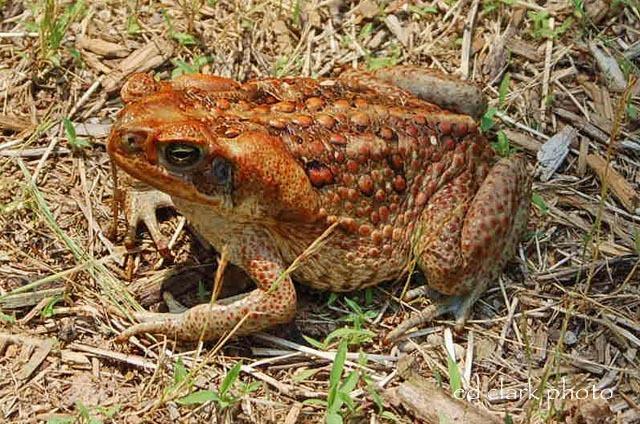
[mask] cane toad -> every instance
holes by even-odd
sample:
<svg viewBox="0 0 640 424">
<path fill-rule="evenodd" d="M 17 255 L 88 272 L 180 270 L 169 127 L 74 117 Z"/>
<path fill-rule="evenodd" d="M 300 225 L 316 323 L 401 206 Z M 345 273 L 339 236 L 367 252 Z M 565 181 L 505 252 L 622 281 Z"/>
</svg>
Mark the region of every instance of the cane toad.
<svg viewBox="0 0 640 424">
<path fill-rule="evenodd" d="M 296 292 L 292 279 L 315 288 L 341 292 L 354 290 L 395 279 L 406 272 L 413 260 L 424 274 L 430 288 L 448 296 L 445 301 L 414 316 L 390 334 L 392 338 L 441 313 L 453 312 L 461 324 L 467 318 L 472 305 L 511 257 L 527 223 L 530 196 L 530 182 L 522 156 L 497 159 L 486 138 L 480 134 L 475 121 L 486 103 L 476 86 L 435 75 L 420 68 L 408 66 L 380 70 L 373 73 L 350 71 L 334 79 L 289 78 L 256 80 L 243 83 L 208 75 L 188 75 L 169 82 L 159 82 L 147 74 L 132 75 L 121 91 L 126 107 L 119 113 L 108 142 L 108 153 L 117 166 L 132 176 L 166 194 L 152 198 L 165 205 L 167 193 L 178 209 L 217 250 L 227 247 L 230 261 L 242 267 L 255 282 L 257 289 L 230 303 L 201 304 L 178 314 L 140 313 L 141 322 L 124 331 L 123 338 L 142 332 L 162 333 L 185 340 L 218 338 L 240 324 L 236 334 L 246 334 L 292 320 L 296 309 Z M 156 225 L 148 210 L 130 210 L 133 225 L 141 216 L 153 230 L 152 234 L 158 239 Z M 321 242 L 306 250 L 323 235 Z"/>
</svg>

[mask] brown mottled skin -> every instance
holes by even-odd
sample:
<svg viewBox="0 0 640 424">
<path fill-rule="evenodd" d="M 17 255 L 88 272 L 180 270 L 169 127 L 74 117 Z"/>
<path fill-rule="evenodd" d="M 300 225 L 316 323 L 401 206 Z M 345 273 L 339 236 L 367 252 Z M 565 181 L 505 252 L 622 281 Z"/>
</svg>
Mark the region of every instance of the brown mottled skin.
<svg viewBox="0 0 640 424">
<path fill-rule="evenodd" d="M 405 273 L 413 258 L 426 277 L 429 287 L 451 297 L 443 303 L 414 316 L 390 335 L 393 339 L 415 325 L 444 312 L 455 312 L 461 324 L 467 318 L 471 306 L 511 257 L 527 223 L 530 187 L 524 159 L 516 156 L 498 161 L 484 136 L 479 134 L 473 117 L 481 115 L 486 104 L 478 88 L 413 67 L 397 67 L 370 74 L 352 70 L 336 79 L 281 78 L 252 81 L 242 84 L 223 78 L 205 75 L 186 76 L 170 82 L 157 82 L 147 74 L 133 75 L 121 90 L 126 106 L 119 114 L 108 143 L 108 152 L 117 165 L 133 177 L 168 194 L 177 208 L 219 251 L 226 245 L 232 262 L 245 269 L 257 285 L 257 289 L 230 304 L 199 305 L 179 314 L 140 314 L 142 322 L 124 331 L 122 338 L 143 332 L 162 333 L 185 340 L 211 339 L 224 335 L 245 319 L 236 334 L 246 334 L 292 320 L 296 309 L 296 293 L 292 279 L 319 289 L 347 292 L 394 279 Z M 281 273 L 333 223 L 338 223 L 321 248 L 305 260 L 288 276 Z M 140 218 L 154 228 L 153 208 L 144 213 L 130 211 L 134 225 Z M 167 204 L 166 198 L 159 197 L 158 204 Z M 434 103 L 447 104 L 447 111 Z"/>
</svg>

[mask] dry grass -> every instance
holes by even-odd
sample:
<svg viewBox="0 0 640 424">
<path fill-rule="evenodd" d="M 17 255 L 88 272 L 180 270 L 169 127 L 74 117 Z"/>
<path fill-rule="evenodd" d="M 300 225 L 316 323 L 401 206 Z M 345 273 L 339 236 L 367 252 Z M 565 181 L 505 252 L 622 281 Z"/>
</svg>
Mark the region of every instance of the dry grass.
<svg viewBox="0 0 640 424">
<path fill-rule="evenodd" d="M 402 350 L 418 357 L 426 377 L 439 379 L 446 391 L 457 383 L 443 346 L 456 356 L 464 386 L 477 406 L 518 422 L 572 422 L 596 401 L 559 403 L 511 393 L 553 388 L 610 390 L 611 421 L 640 422 L 640 329 L 639 213 L 640 159 L 638 86 L 624 90 L 640 58 L 640 13 L 637 1 L 572 0 L 526 1 L 501 0 L 377 1 L 87 1 L 81 10 L 70 9 L 70 1 L 36 0 L 29 2 L 0 1 L 0 172 L 0 326 L 0 422 L 27 422 L 98 418 L 104 422 L 322 422 L 327 407 L 308 399 L 326 399 L 330 391 L 330 372 L 340 338 L 333 338 L 324 351 L 306 346 L 294 333 L 229 340 L 214 356 L 210 345 L 192 347 L 150 338 L 118 345 L 113 339 L 139 301 L 146 308 L 161 306 L 160 285 L 177 268 L 181 282 L 170 287 L 183 303 L 191 304 L 207 300 L 216 259 L 174 214 L 166 214 L 162 230 L 172 241 L 173 263 L 161 258 L 146 234 L 136 250 L 126 255 L 120 238 L 112 244 L 106 236 L 111 220 L 112 181 L 103 141 L 120 103 L 117 92 L 123 76 L 147 65 L 163 78 L 192 69 L 242 79 L 272 75 L 331 75 L 346 67 L 415 63 L 480 81 L 496 110 L 492 131 L 501 130 L 511 142 L 498 147 L 525 151 L 536 177 L 531 232 L 503 279 L 483 296 L 464 331 L 445 344 L 447 322 L 442 322 L 397 349 L 381 345 L 382 336 L 414 309 L 426 306 L 424 299 L 409 306 L 398 301 L 404 282 L 384 284 L 374 290 L 337 297 L 302 289 L 297 324 L 302 333 L 321 340 L 338 327 L 359 328 L 360 344 L 352 346 L 344 364 L 358 379 L 352 395 L 358 410 L 342 409 L 346 418 L 371 422 L 413 421 L 406 411 L 385 401 L 382 415 L 371 387 L 380 392 L 399 383 L 394 364 Z M 575 128 L 567 156 L 547 179 L 541 180 L 536 154 L 542 144 L 568 124 Z M 175 402 L 194 390 L 216 390 L 238 362 L 243 364 L 236 381 L 221 400 L 190 406 Z M 66 117 L 76 126 L 76 140 L 61 124 Z M 599 68 L 613 57 L 613 68 Z"/>
</svg>

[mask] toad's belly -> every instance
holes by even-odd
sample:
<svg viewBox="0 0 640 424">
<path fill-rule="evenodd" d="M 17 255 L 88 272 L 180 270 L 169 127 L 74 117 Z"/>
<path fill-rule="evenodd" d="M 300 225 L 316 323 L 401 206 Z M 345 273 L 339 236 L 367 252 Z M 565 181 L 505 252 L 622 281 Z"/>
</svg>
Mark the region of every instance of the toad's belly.
<svg viewBox="0 0 640 424">
<path fill-rule="evenodd" d="M 377 246 L 372 243 L 370 238 L 346 233 L 337 226 L 322 242 L 317 242 L 325 229 L 297 224 L 279 224 L 275 227 L 267 226 L 263 227 L 269 234 L 288 267 L 297 262 L 292 271 L 294 280 L 316 289 L 341 292 L 351 291 L 370 286 L 399 277 L 406 269 L 410 251 L 407 245 L 399 242 L 394 245 L 388 244 Z"/>
<path fill-rule="evenodd" d="M 360 248 L 356 247 L 352 250 L 345 250 L 330 241 L 313 255 L 301 261 L 301 266 L 293 271 L 294 280 L 317 289 L 341 292 L 356 290 L 398 278 L 406 269 L 406 265 L 409 261 L 408 255 L 400 252 L 390 257 L 361 255 L 357 253 L 371 249 L 367 246 Z"/>
<path fill-rule="evenodd" d="M 288 267 L 294 280 L 316 289 L 342 292 L 355 290 L 397 278 L 404 272 L 409 261 L 410 248 L 402 244 L 376 246 L 371 243 L 369 238 L 361 238 L 356 235 L 346 234 L 338 228 L 326 238 L 324 242 L 310 247 L 325 230 L 314 226 L 293 223 L 249 221 L 240 222 L 214 214 L 203 213 L 202 206 L 176 198 L 174 202 L 177 208 L 212 246 L 220 252 L 226 247 L 231 263 L 244 267 L 241 254 L 243 240 L 247 234 L 261 233 L 266 235 L 265 239 L 272 243 L 282 258 L 284 266 Z"/>
</svg>

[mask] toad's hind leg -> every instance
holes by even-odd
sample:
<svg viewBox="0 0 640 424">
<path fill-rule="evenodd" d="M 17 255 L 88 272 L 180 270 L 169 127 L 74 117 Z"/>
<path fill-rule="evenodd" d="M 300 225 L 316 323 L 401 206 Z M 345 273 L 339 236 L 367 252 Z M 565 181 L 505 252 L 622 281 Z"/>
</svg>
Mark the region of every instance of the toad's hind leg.
<svg viewBox="0 0 640 424">
<path fill-rule="evenodd" d="M 396 90 L 399 88 L 406 91 L 423 100 L 437 105 L 442 109 L 468 115 L 477 120 L 487 111 L 487 100 L 481 89 L 475 84 L 432 70 L 412 65 L 405 65 L 379 69 L 370 73 L 357 70 L 349 71 L 342 74 L 339 78 L 351 84 L 374 89 L 378 92 L 389 97 L 403 97 L 401 90 Z"/>
<path fill-rule="evenodd" d="M 513 157 L 501 160 L 494 166 L 476 192 L 468 175 L 464 173 L 451 182 L 432 197 L 421 218 L 420 229 L 414 239 L 414 251 L 418 265 L 425 275 L 429 287 L 449 297 L 444 300 L 412 316 L 388 335 L 387 339 L 395 339 L 410 329 L 445 313 L 454 313 L 458 327 L 463 326 L 475 302 L 499 275 L 507 261 L 511 258 L 526 227 L 530 200 L 530 181 L 526 171 L 524 158 Z"/>
<path fill-rule="evenodd" d="M 125 330 L 117 339 L 124 340 L 139 333 L 151 333 L 164 334 L 169 337 L 187 341 L 208 340 L 219 338 L 228 333 L 238 326 L 235 335 L 244 335 L 263 330 L 275 325 L 291 321 L 295 315 L 296 303 L 296 292 L 290 277 L 283 274 L 284 268 L 282 260 L 267 236 L 254 234 L 242 235 L 238 245 L 243 246 L 238 254 L 238 261 L 256 283 L 257 289 L 232 302 L 221 301 L 213 304 L 204 304 L 198 305 L 178 314 L 145 312 L 136 314 L 136 318 L 142 322 Z"/>
</svg>

